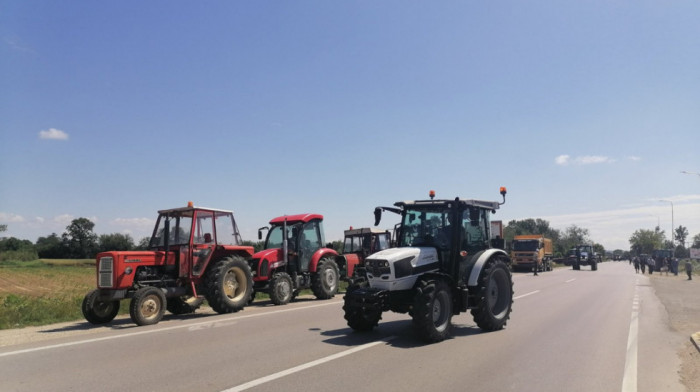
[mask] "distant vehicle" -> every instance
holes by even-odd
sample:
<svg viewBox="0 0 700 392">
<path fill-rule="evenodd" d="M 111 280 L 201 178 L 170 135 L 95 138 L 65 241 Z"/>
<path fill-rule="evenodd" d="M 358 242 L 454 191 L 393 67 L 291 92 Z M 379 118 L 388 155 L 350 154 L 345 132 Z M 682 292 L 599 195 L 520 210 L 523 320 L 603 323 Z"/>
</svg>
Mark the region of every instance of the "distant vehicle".
<svg viewBox="0 0 700 392">
<path fill-rule="evenodd" d="M 344 238 L 342 254 L 336 257 L 336 263 L 338 266 L 340 274 L 340 279 L 352 282 L 355 277 L 365 277 L 364 259 L 369 255 L 391 247 L 391 232 L 388 230 L 383 230 L 371 228 L 363 228 L 355 229 L 351 228 L 344 231 Z"/>
<path fill-rule="evenodd" d="M 318 299 L 330 299 L 338 292 L 339 270 L 335 260 L 338 255 L 336 251 L 324 246 L 323 215 L 312 213 L 275 217 L 270 222 L 270 227 L 265 226 L 258 230 L 258 238 L 262 240 L 262 230 L 268 230 L 263 250 L 254 254 L 250 262 L 254 275 L 253 280 L 255 292 L 267 292 L 273 304 L 282 305 L 292 301 L 302 289 L 310 288 Z"/>
<path fill-rule="evenodd" d="M 553 252 L 552 240 L 544 237 L 544 235 L 538 234 L 536 235 L 516 235 L 511 243 L 512 245 L 511 257 L 513 270 L 523 270 L 532 271 L 534 267 L 539 271 L 551 271 L 553 268 L 552 264 Z"/>
<path fill-rule="evenodd" d="M 594 251 L 592 246 L 587 244 L 583 244 L 573 247 L 569 252 L 567 257 L 569 262 L 572 266 L 574 270 L 580 270 L 581 265 L 590 265 L 592 271 L 597 271 L 598 258 Z"/>
<path fill-rule="evenodd" d="M 669 249 L 662 249 L 658 250 L 653 250 L 651 256 L 655 261 L 655 271 L 661 271 L 661 268 L 664 267 L 664 260 L 666 260 L 670 263 L 674 256 L 673 250 Z M 670 268 L 670 265 L 666 266 Z"/>
</svg>

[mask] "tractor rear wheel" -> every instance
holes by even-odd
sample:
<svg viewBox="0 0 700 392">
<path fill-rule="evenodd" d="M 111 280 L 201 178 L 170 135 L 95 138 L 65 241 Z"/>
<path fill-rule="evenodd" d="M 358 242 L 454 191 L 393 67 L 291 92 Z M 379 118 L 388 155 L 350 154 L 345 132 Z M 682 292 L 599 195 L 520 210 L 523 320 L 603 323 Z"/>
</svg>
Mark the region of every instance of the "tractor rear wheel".
<svg viewBox="0 0 700 392">
<path fill-rule="evenodd" d="M 485 267 L 480 276 L 477 288 L 477 307 L 471 310 L 475 322 L 483 331 L 496 331 L 504 328 L 510 316 L 513 300 L 513 288 L 512 277 L 505 263 L 498 258 L 488 262 Z"/>
<path fill-rule="evenodd" d="M 269 283 L 270 287 L 269 295 L 272 303 L 276 305 L 284 305 L 290 302 L 293 297 L 294 288 L 291 276 L 285 272 L 279 272 L 274 274 Z"/>
<path fill-rule="evenodd" d="M 143 287 L 136 291 L 130 303 L 130 314 L 133 321 L 139 326 L 156 324 L 161 320 L 164 314 L 166 306 L 166 299 L 162 290 L 155 287 Z"/>
<path fill-rule="evenodd" d="M 205 286 L 205 297 L 212 309 L 220 314 L 236 312 L 244 308 L 250 299 L 253 288 L 252 273 L 249 265 L 244 259 L 238 256 L 229 256 L 221 259 L 209 266 L 204 278 Z"/>
<path fill-rule="evenodd" d="M 182 296 L 180 297 L 172 297 L 167 300 L 167 310 L 171 313 L 177 315 L 194 313 L 201 305 L 205 299 L 191 296 Z"/>
<path fill-rule="evenodd" d="M 312 275 L 312 290 L 317 299 L 330 299 L 338 292 L 339 280 L 339 270 L 337 264 L 332 258 L 324 257 L 319 261 L 316 273 Z"/>
<path fill-rule="evenodd" d="M 443 280 L 428 280 L 420 282 L 418 287 L 419 291 L 415 300 L 414 308 L 412 313 L 414 325 L 421 339 L 430 343 L 442 341 L 450 335 L 451 328 L 452 308 L 452 299 L 451 292 L 448 285 Z"/>
<path fill-rule="evenodd" d="M 104 324 L 113 320 L 119 312 L 120 304 L 120 300 L 105 301 L 99 300 L 99 289 L 93 289 L 85 296 L 81 307 L 82 313 L 86 320 L 92 324 Z"/>
</svg>

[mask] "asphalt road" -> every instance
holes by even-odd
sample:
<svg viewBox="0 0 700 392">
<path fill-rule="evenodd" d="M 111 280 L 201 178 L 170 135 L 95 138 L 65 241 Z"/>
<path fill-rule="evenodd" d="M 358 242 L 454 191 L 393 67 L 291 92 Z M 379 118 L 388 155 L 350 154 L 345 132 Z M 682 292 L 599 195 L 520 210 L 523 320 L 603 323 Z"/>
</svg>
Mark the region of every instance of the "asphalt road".
<svg viewBox="0 0 700 392">
<path fill-rule="evenodd" d="M 638 275 L 625 263 L 602 263 L 598 271 L 562 269 L 534 276 L 520 273 L 514 275 L 515 302 L 510 321 L 503 331 L 484 333 L 474 324 L 469 312 L 454 317 L 453 338 L 433 345 L 422 344 L 414 335 L 409 316 L 386 312 L 378 328 L 369 333 L 353 333 L 344 322 L 342 308 L 342 294 L 331 300 L 302 299 L 282 307 L 257 302 L 240 313 L 220 315 L 205 312 L 187 316 L 167 315 L 159 325 L 138 328 L 127 318 L 119 318 L 107 327 L 92 327 L 85 322 L 67 323 L 28 334 L 17 342 L 7 343 L 9 331 L 0 331 L 0 389 L 4 391 L 260 391 L 305 390 L 366 391 L 427 390 L 460 391 L 685 391 L 679 380 L 680 361 L 675 351 L 687 338 L 669 329 L 667 316 L 645 276 Z"/>
</svg>

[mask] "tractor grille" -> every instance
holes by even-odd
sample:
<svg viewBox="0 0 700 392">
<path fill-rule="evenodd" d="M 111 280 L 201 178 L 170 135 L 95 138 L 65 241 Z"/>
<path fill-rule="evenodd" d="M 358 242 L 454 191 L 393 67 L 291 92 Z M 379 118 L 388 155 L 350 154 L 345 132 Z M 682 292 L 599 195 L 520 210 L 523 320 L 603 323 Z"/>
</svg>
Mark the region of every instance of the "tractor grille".
<svg viewBox="0 0 700 392">
<path fill-rule="evenodd" d="M 367 259 L 366 264 L 367 270 L 373 275 L 377 277 L 382 276 L 380 275 L 390 274 L 390 269 L 389 264 L 387 260 Z"/>
<path fill-rule="evenodd" d="M 109 288 L 113 287 L 113 257 L 103 257 L 99 259 L 98 272 L 98 287 L 104 287 Z"/>
</svg>

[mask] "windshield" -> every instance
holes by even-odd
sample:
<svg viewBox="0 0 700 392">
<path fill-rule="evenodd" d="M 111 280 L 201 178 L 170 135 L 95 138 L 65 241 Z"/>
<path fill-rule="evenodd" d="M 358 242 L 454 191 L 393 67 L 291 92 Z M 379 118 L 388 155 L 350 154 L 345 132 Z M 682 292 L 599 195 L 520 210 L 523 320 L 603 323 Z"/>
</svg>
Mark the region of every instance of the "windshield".
<svg viewBox="0 0 700 392">
<path fill-rule="evenodd" d="M 265 249 L 283 248 L 283 225 L 276 225 L 271 228 L 266 240 Z M 293 225 L 287 225 L 288 237 L 288 245 L 291 250 L 295 245 L 293 239 L 293 233 L 297 231 L 300 224 Z"/>
<path fill-rule="evenodd" d="M 449 212 L 444 210 L 417 210 L 407 211 L 403 217 L 401 232 L 399 240 L 399 246 L 424 246 L 429 245 L 445 248 L 449 248 L 450 233 L 450 223 L 448 218 Z"/>
<path fill-rule="evenodd" d="M 513 241 L 513 250 L 518 251 L 537 251 L 539 247 L 539 241 L 537 240 L 517 240 Z"/>
<path fill-rule="evenodd" d="M 150 247 L 161 247 L 165 245 L 164 242 L 165 236 L 163 235 L 168 225 L 168 241 L 169 245 L 180 245 L 189 243 L 192 223 L 192 212 L 189 211 L 182 215 L 170 216 L 164 214 L 160 215 L 150 242 Z"/>
</svg>

